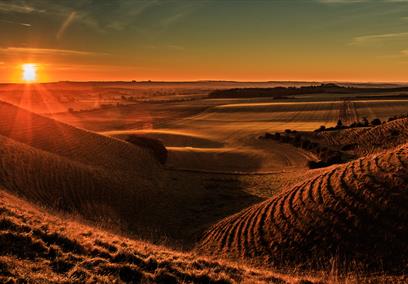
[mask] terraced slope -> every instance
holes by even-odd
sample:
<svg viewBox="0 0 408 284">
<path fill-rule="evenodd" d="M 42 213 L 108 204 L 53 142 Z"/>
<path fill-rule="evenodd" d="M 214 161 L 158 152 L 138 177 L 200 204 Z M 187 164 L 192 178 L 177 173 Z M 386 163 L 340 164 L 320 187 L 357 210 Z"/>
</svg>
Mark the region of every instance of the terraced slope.
<svg viewBox="0 0 408 284">
<path fill-rule="evenodd" d="M 296 280 L 296 277 L 286 277 L 266 271 L 258 270 L 241 265 L 225 262 L 216 261 L 206 258 L 170 250 L 164 247 L 154 246 L 144 242 L 132 240 L 114 235 L 95 228 L 83 225 L 72 220 L 64 220 L 39 209 L 0 190 L 0 283 L 62 283 L 224 283 L 287 283 L 286 279 Z"/>
<path fill-rule="evenodd" d="M 408 235 L 408 143 L 395 149 L 370 156 L 339 166 L 329 168 L 316 177 L 299 184 L 266 201 L 248 208 L 219 222 L 206 233 L 199 247 L 200 251 L 230 257 L 257 260 L 264 264 L 283 266 L 290 264 L 314 267 L 326 267 L 331 265 L 330 259 L 335 258 L 341 266 L 351 265 L 355 268 L 357 262 L 366 269 L 407 270 Z"/>
<path fill-rule="evenodd" d="M 408 142 L 408 118 L 402 118 L 373 127 L 347 129 L 335 132 L 329 131 L 320 132 L 317 135 L 329 145 L 339 145 L 356 144 L 355 151 L 356 154 L 361 157 L 371 153 L 380 151 Z"/>
</svg>

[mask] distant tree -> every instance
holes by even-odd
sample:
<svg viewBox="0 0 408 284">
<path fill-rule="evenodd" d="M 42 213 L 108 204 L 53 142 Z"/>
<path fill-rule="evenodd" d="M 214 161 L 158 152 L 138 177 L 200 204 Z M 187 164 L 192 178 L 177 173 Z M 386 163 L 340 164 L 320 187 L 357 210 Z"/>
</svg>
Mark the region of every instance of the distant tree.
<svg viewBox="0 0 408 284">
<path fill-rule="evenodd" d="M 323 125 L 322 124 L 318 130 L 321 131 L 322 131 L 326 130 L 326 126 Z"/>
<path fill-rule="evenodd" d="M 290 133 L 293 131 L 290 129 L 285 129 L 285 133 L 289 134 Z"/>
<path fill-rule="evenodd" d="M 363 126 L 367 127 L 369 125 L 369 121 L 368 121 L 367 117 L 363 117 L 362 120 Z"/>
<path fill-rule="evenodd" d="M 264 135 L 264 139 L 271 139 L 275 137 L 270 133 L 266 132 Z"/>
<path fill-rule="evenodd" d="M 340 129 L 344 127 L 343 126 L 342 120 L 338 119 L 340 120 L 337 121 L 336 128 Z"/>
<path fill-rule="evenodd" d="M 163 143 L 160 140 L 148 137 L 141 136 L 135 135 L 129 135 L 124 139 L 128 142 L 133 144 L 147 149 L 150 150 L 153 155 L 161 164 L 165 164 L 167 160 L 168 154 L 167 150 Z"/>
<path fill-rule="evenodd" d="M 306 139 L 304 139 L 303 141 L 302 139 L 301 147 L 304 149 L 309 149 L 311 143 L 310 140 Z"/>
<path fill-rule="evenodd" d="M 311 169 L 315 169 L 324 167 L 328 166 L 326 165 L 328 164 L 322 161 L 315 161 L 311 160 L 307 162 L 307 166 Z"/>
<path fill-rule="evenodd" d="M 301 142 L 302 138 L 300 134 L 296 134 L 294 138 L 293 143 L 296 147 L 300 147 L 301 146 Z"/>
<path fill-rule="evenodd" d="M 377 118 L 375 118 L 375 119 L 371 121 L 371 125 L 376 126 L 381 125 L 381 120 Z"/>
</svg>

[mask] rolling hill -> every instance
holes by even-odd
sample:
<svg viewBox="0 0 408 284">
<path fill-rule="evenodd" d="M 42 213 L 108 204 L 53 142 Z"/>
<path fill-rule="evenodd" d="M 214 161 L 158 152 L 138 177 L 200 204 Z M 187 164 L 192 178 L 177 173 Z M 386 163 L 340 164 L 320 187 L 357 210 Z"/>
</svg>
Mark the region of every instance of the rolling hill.
<svg viewBox="0 0 408 284">
<path fill-rule="evenodd" d="M 324 131 L 317 134 L 317 137 L 323 140 L 326 145 L 353 145 L 355 154 L 360 157 L 392 147 L 408 142 L 408 118 L 401 118 L 373 127 L 353 128 L 340 131 Z"/>
<path fill-rule="evenodd" d="M 408 143 L 393 149 L 369 156 L 338 166 L 334 166 L 322 171 L 319 175 L 285 190 L 277 196 L 248 208 L 219 222 L 206 233 L 198 248 L 201 252 L 241 259 L 248 259 L 272 266 L 279 267 L 298 265 L 307 268 L 321 268 L 328 269 L 333 263 L 333 258 L 339 267 L 352 270 L 359 269 L 370 270 L 403 271 L 407 268 L 408 230 L 408 211 L 406 205 L 408 198 Z"/>
<path fill-rule="evenodd" d="M 159 223 L 154 207 L 154 201 L 160 202 L 159 196 L 167 196 L 161 192 L 160 180 L 162 172 L 161 167 L 157 161 L 147 150 L 125 142 L 73 127 L 33 113 L 6 103 L 0 103 L 0 184 L 9 191 L 39 204 L 55 209 L 82 215 L 89 219 L 98 221 L 102 220 L 106 224 L 112 223 L 122 227 L 128 227 L 132 231 L 138 231 L 140 225 L 156 230 Z"/>
<path fill-rule="evenodd" d="M 227 179 L 216 182 L 208 175 L 170 171 L 166 171 L 150 150 L 121 140 L 77 128 L 5 103 L 0 103 L 0 186 L 10 192 L 49 209 L 81 216 L 109 228 L 113 228 L 156 242 L 170 243 L 175 247 L 179 247 L 179 243 L 190 246 L 202 232 L 219 219 L 236 212 L 260 199 L 243 192 L 238 181 Z M 224 196 L 230 196 L 227 201 Z"/>
<path fill-rule="evenodd" d="M 211 259 L 187 253 L 182 253 L 160 246 L 155 246 L 145 242 L 133 240 L 82 224 L 65 216 L 55 216 L 46 211 L 13 196 L 0 189 L 0 267 L 0 283 L 63 283 L 217 283 L 221 284 L 234 283 L 292 283 L 302 279 L 314 279 L 310 277 L 301 277 L 287 276 L 264 270 L 255 269 L 245 265 Z"/>
</svg>

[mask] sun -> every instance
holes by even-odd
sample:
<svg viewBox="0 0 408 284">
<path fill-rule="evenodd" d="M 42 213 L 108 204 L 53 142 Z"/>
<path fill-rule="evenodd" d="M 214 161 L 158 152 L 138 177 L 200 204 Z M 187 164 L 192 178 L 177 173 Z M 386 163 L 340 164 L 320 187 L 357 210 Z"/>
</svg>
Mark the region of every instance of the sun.
<svg viewBox="0 0 408 284">
<path fill-rule="evenodd" d="M 28 82 L 32 82 L 36 81 L 37 77 L 37 64 L 27 63 L 22 65 L 22 77 L 23 81 Z"/>
</svg>

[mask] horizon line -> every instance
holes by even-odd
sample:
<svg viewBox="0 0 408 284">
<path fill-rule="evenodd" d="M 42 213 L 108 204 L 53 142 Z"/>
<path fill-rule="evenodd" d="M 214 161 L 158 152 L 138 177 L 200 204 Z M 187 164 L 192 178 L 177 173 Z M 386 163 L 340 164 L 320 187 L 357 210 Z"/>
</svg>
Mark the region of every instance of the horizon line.
<svg viewBox="0 0 408 284">
<path fill-rule="evenodd" d="M 184 81 L 180 80 L 119 80 L 86 80 L 82 81 L 78 80 L 63 80 L 55 81 L 33 82 L 29 83 L 21 82 L 0 82 L 1 85 L 7 84 L 24 85 L 46 84 L 69 83 L 201 83 L 206 83 L 204 82 L 213 83 L 273 83 L 341 83 L 364 84 L 408 84 L 408 81 L 357 81 L 335 80 L 259 80 L 261 81 L 233 80 L 201 79 L 199 80 L 188 80 Z"/>
</svg>

